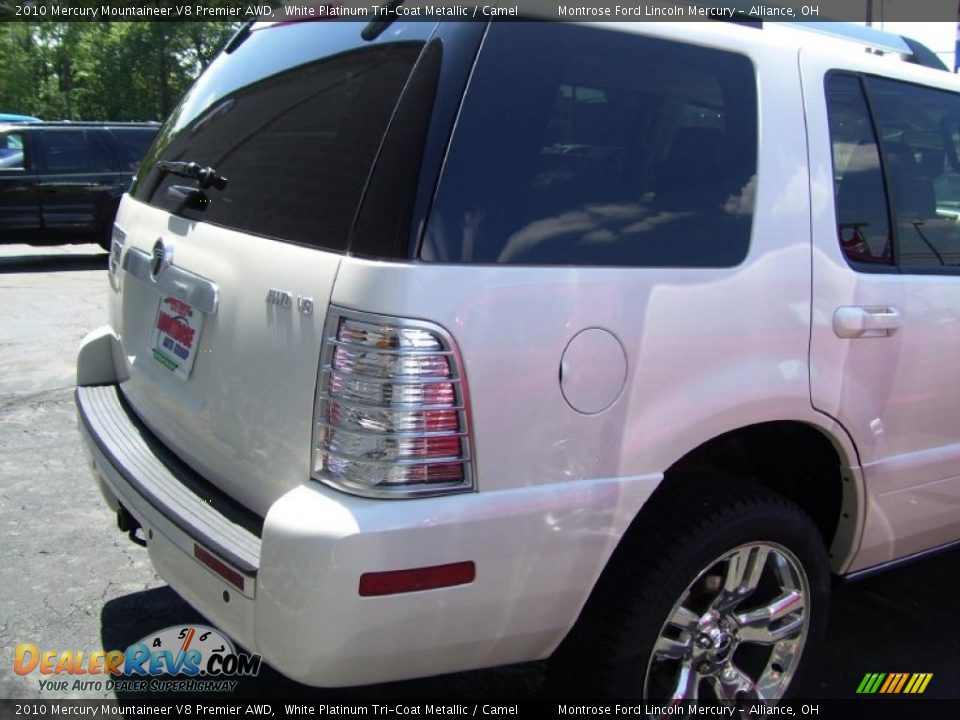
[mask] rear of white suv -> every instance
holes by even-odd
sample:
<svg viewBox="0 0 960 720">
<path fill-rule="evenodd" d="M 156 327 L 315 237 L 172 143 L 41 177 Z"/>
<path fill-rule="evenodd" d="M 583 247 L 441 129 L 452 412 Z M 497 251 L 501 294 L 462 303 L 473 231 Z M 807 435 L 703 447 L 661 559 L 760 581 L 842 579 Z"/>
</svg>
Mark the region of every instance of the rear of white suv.
<svg viewBox="0 0 960 720">
<path fill-rule="evenodd" d="M 781 697 L 825 626 L 829 572 L 854 569 L 866 502 L 856 450 L 840 423 L 811 405 L 811 216 L 807 134 L 795 36 L 725 23 L 577 26 L 550 23 L 390 24 L 371 33 L 349 22 L 256 25 L 229 44 L 166 122 L 117 218 L 111 258 L 110 325 L 88 336 L 80 352 L 77 395 L 83 433 L 105 496 L 125 528 L 141 527 L 158 573 L 212 621 L 290 677 L 323 686 L 371 683 L 547 657 L 566 639 L 560 657 L 593 670 L 588 691 L 662 698 Z"/>
</svg>

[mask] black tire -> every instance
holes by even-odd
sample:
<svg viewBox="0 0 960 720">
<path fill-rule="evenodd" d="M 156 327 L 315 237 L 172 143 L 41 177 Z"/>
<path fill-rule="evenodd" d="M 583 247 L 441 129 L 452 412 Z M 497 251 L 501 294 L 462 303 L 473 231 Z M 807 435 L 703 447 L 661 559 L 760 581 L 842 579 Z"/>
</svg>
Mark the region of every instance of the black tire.
<svg viewBox="0 0 960 720">
<path fill-rule="evenodd" d="M 767 696 L 771 699 L 787 696 L 822 642 L 828 613 L 830 580 L 827 555 L 817 529 L 807 515 L 788 500 L 761 487 L 739 482 L 680 481 L 675 488 L 657 491 L 618 548 L 573 631 L 555 655 L 550 671 L 549 693 L 558 696 L 640 698 L 667 703 L 674 692 L 683 690 L 684 700 Z M 765 625 L 751 610 L 782 610 L 783 616 Z M 745 567 L 739 595 L 725 590 L 726 580 L 737 579 L 739 566 Z M 784 637 L 773 645 L 760 644 L 784 633 Z M 742 591 L 755 577 L 757 581 L 752 591 Z M 666 622 L 672 614 L 678 622 Z"/>
</svg>

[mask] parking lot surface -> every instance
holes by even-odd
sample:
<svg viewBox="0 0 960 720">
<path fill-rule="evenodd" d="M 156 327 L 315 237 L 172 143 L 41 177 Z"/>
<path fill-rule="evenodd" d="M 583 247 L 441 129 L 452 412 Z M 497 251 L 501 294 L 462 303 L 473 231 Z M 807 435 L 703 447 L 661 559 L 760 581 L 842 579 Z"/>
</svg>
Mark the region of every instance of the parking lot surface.
<svg viewBox="0 0 960 720">
<path fill-rule="evenodd" d="M 15 645 L 32 642 L 42 650 L 85 651 L 123 649 L 149 634 L 171 626 L 205 621 L 156 576 L 145 551 L 116 530 L 115 519 L 103 503 L 87 467 L 77 432 L 73 394 L 76 349 L 86 332 L 106 322 L 106 254 L 94 244 L 37 248 L 24 245 L 0 245 L 0 446 L 0 698 L 113 698 L 113 692 L 82 689 L 56 692 L 39 689 L 40 673 L 18 676 L 12 667 Z M 827 647 L 802 695 L 817 699 L 854 697 L 857 686 L 866 672 L 933 672 L 925 697 L 960 698 L 960 635 L 956 628 L 960 579 L 960 553 L 952 551 L 835 590 Z M 320 690 L 296 684 L 265 666 L 257 678 L 242 680 L 234 696 L 283 699 L 536 698 L 547 694 L 543 663 L 362 688 Z"/>
</svg>

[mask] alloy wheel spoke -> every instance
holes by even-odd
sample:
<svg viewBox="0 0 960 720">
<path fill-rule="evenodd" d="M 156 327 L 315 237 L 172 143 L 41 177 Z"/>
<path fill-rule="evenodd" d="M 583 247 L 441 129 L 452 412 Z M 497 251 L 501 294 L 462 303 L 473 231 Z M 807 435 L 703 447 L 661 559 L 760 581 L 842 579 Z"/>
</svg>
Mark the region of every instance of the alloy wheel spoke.
<svg viewBox="0 0 960 720">
<path fill-rule="evenodd" d="M 809 588 L 804 568 L 790 550 L 771 542 L 754 541 L 723 551 L 695 575 L 668 615 L 649 655 L 643 689 L 644 695 L 665 702 L 663 718 L 679 713 L 686 702 L 698 699 L 705 682 L 711 697 L 734 700 L 769 699 L 782 697 L 795 671 L 803 649 L 809 617 Z M 765 669 L 755 677 L 736 663 L 749 663 L 749 670 L 762 662 Z M 754 644 L 741 655 L 738 647 Z"/>
<path fill-rule="evenodd" d="M 711 682 L 717 695 L 722 699 L 732 700 L 743 699 L 762 699 L 754 680 L 742 670 L 731 664 L 718 674 L 710 677 Z"/>
<path fill-rule="evenodd" d="M 803 616 L 799 616 L 774 628 L 767 626 L 750 626 L 742 628 L 740 632 L 741 642 L 765 645 L 771 645 L 787 639 L 791 639 L 800 634 L 804 625 Z"/>
<path fill-rule="evenodd" d="M 743 548 L 734 553 L 729 559 L 725 576 L 723 592 L 724 599 L 734 604 L 747 598 L 755 590 L 758 585 L 770 552 L 770 547 L 764 545 Z"/>
<path fill-rule="evenodd" d="M 676 627 L 689 633 L 693 633 L 697 630 L 700 617 L 694 612 L 679 604 L 673 612 L 667 622 Z"/>
<path fill-rule="evenodd" d="M 662 660 L 682 660 L 687 656 L 691 649 L 692 642 L 690 636 L 688 635 L 680 640 L 674 639 L 663 636 L 659 637 L 654 647 L 653 653 L 655 658 Z"/>
<path fill-rule="evenodd" d="M 700 678 L 690 662 L 688 661 L 682 665 L 677 679 L 677 684 L 672 694 L 669 705 L 671 706 L 680 704 L 683 701 L 698 699 L 698 687 Z"/>
<path fill-rule="evenodd" d="M 805 606 L 803 594 L 797 590 L 788 590 L 766 605 L 733 616 L 739 627 L 740 641 L 762 644 L 772 644 L 798 635 L 804 626 L 805 618 L 803 611 Z"/>
</svg>

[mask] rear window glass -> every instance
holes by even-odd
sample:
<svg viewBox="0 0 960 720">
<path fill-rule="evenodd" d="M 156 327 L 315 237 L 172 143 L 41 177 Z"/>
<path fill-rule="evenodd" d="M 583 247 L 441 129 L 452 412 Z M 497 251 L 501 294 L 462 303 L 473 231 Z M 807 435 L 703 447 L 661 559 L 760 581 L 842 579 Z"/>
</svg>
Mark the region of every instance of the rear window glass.
<svg viewBox="0 0 960 720">
<path fill-rule="evenodd" d="M 304 23 L 293 26 L 280 26 L 254 32 L 232 55 L 222 55 L 176 109 L 144 161 L 134 194 L 138 199 L 190 218 L 264 236 L 332 250 L 344 250 L 369 171 L 400 94 L 423 45 L 421 41 L 362 43 L 358 28 L 336 23 Z M 184 202 L 183 187 L 196 188 L 196 182 L 154 168 L 157 160 L 190 161 L 211 167 L 228 180 L 225 190 L 207 189 L 208 203 Z"/>
<path fill-rule="evenodd" d="M 114 128 L 109 131 L 119 146 L 125 167 L 131 170 L 135 170 L 157 133 L 155 129 L 143 128 Z"/>
<path fill-rule="evenodd" d="M 546 23 L 492 24 L 466 96 L 441 179 L 421 253 L 424 260 L 441 262 L 713 267 L 734 266 L 744 259 L 749 245 L 756 172 L 757 112 L 754 71 L 751 61 L 742 55 L 611 31 Z"/>
</svg>

